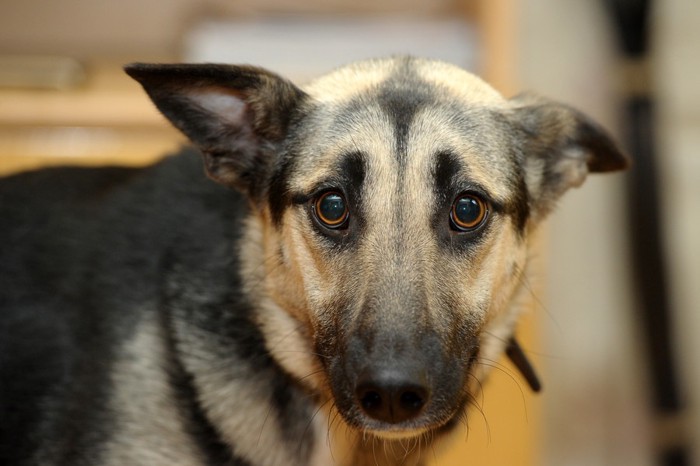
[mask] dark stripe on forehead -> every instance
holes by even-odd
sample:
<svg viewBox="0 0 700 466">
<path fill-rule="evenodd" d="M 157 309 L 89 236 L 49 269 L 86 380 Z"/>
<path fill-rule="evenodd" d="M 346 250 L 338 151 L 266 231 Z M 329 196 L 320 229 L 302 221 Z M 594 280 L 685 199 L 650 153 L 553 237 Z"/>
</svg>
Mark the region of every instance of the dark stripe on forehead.
<svg viewBox="0 0 700 466">
<path fill-rule="evenodd" d="M 455 194 L 456 179 L 462 170 L 462 164 L 455 155 L 449 152 L 441 152 L 436 155 L 433 176 L 433 188 L 437 204 L 441 205 L 452 201 L 451 197 Z"/>
<path fill-rule="evenodd" d="M 341 176 L 350 201 L 359 208 L 362 201 L 363 184 L 365 180 L 367 168 L 364 154 L 360 152 L 354 152 L 343 156 L 339 167 Z"/>
<path fill-rule="evenodd" d="M 380 107 L 391 120 L 395 134 L 396 142 L 396 155 L 401 167 L 406 157 L 409 131 L 412 122 L 416 114 L 428 104 L 434 100 L 434 90 L 431 85 L 421 79 L 414 70 L 411 59 L 406 59 L 399 64 L 397 69 L 386 81 L 381 84 L 378 90 L 377 99 Z"/>
</svg>

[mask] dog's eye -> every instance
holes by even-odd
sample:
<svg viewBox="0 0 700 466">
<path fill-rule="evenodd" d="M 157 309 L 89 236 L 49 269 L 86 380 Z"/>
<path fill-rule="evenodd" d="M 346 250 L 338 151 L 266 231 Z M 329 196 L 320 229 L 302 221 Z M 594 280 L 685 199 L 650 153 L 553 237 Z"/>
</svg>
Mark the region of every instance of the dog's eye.
<svg viewBox="0 0 700 466">
<path fill-rule="evenodd" d="M 464 232 L 476 230 L 484 223 L 488 214 L 487 204 L 479 197 L 473 194 L 464 194 L 456 199 L 452 207 L 450 215 L 451 225 L 454 230 Z"/>
<path fill-rule="evenodd" d="M 317 218 L 324 226 L 333 229 L 337 229 L 341 228 L 345 225 L 349 215 L 348 209 L 343 195 L 335 191 L 328 191 L 319 196 L 314 203 L 314 211 Z"/>
</svg>

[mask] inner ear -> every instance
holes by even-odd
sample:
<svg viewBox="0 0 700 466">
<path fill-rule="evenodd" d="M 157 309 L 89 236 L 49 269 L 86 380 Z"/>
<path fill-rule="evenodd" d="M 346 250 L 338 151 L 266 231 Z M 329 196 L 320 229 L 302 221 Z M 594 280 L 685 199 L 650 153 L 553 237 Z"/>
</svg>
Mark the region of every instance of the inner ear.
<svg viewBox="0 0 700 466">
<path fill-rule="evenodd" d="M 159 110 L 201 150 L 209 177 L 223 184 L 238 188 L 252 195 L 256 195 L 263 185 L 276 156 L 275 150 L 287 134 L 289 123 L 306 95 L 289 81 L 263 69 L 247 66 L 204 64 L 180 64 L 172 65 L 135 64 L 125 67 L 126 72 L 142 85 Z"/>
<path fill-rule="evenodd" d="M 255 172 L 265 157 L 272 157 L 263 153 L 264 148 L 260 146 L 260 137 L 256 136 L 254 126 L 255 117 L 252 115 L 244 95 L 239 91 L 219 86 L 209 86 L 185 89 L 180 97 L 175 99 L 169 104 L 162 104 L 162 110 L 175 126 L 183 132 L 201 150 L 207 174 L 214 180 L 222 184 L 251 190 L 256 184 L 255 178 L 262 175 Z"/>
<path fill-rule="evenodd" d="M 244 98 L 240 93 L 232 90 L 221 87 L 208 87 L 206 88 L 196 89 L 191 92 L 189 97 L 195 104 L 200 106 L 205 111 L 212 115 L 225 125 L 235 126 L 241 124 L 245 124 L 245 120 L 244 116 L 246 105 Z"/>
</svg>

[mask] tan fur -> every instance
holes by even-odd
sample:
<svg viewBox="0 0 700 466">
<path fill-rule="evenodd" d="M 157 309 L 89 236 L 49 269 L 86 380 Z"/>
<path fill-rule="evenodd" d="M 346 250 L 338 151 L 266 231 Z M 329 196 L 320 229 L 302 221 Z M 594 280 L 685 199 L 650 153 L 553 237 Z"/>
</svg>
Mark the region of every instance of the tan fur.
<svg viewBox="0 0 700 466">
<path fill-rule="evenodd" d="M 144 321 L 138 328 L 137 333 L 121 348 L 119 360 L 113 375 L 113 384 L 119 388 L 111 401 L 113 411 L 119 413 L 114 434 L 106 446 L 101 464 L 108 466 L 118 466 L 137 463 L 160 462 L 167 458 L 168 464 L 186 466 L 203 461 L 202 456 L 187 439 L 187 433 L 173 428 L 183 425 L 177 414 L 175 396 L 169 388 L 167 378 L 161 369 L 167 365 L 166 359 L 166 349 L 162 345 L 161 329 L 154 321 Z M 149 317 L 155 314 L 146 313 Z"/>
</svg>

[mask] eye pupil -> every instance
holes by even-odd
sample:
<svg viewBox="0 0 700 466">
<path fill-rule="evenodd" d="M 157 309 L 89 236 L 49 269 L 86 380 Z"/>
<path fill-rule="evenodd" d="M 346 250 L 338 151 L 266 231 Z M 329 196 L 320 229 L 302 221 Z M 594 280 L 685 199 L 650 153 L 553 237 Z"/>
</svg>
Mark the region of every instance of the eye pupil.
<svg viewBox="0 0 700 466">
<path fill-rule="evenodd" d="M 348 216 L 348 212 L 344 197 L 340 193 L 334 192 L 329 192 L 322 195 L 316 202 L 316 213 L 319 220 L 328 227 L 338 227 L 344 223 Z"/>
<path fill-rule="evenodd" d="M 458 198 L 453 205 L 451 216 L 452 223 L 458 230 L 463 231 L 472 230 L 480 226 L 484 219 L 487 211 L 485 203 L 479 198 L 473 195 L 465 195 Z"/>
</svg>

